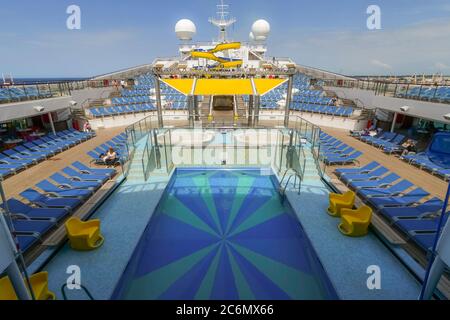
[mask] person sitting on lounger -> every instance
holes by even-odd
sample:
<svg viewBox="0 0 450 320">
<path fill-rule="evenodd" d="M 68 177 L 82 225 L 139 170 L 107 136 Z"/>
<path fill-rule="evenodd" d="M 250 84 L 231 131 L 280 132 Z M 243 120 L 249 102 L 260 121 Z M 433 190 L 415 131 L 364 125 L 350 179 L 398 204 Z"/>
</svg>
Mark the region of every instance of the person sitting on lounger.
<svg viewBox="0 0 450 320">
<path fill-rule="evenodd" d="M 102 156 L 102 159 L 105 164 L 109 167 L 114 165 L 117 160 L 117 155 L 116 151 L 112 148 L 109 148 L 109 149 L 106 154 Z"/>
<path fill-rule="evenodd" d="M 414 140 L 410 139 L 407 140 L 407 141 L 402 144 L 403 149 L 404 149 L 401 155 L 403 156 L 408 154 L 412 152 L 416 152 L 416 149 Z"/>
</svg>

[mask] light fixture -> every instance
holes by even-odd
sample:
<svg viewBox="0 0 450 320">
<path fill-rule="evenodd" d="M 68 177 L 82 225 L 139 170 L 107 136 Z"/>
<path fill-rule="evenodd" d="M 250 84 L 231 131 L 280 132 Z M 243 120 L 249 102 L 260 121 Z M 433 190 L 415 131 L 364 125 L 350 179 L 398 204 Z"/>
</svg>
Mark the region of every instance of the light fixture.
<svg viewBox="0 0 450 320">
<path fill-rule="evenodd" d="M 399 109 L 404 112 L 408 112 L 410 109 L 410 107 L 408 106 L 404 106 Z"/>
<path fill-rule="evenodd" d="M 78 103 L 75 101 L 73 100 L 69 102 L 70 104 L 70 106 L 76 106 Z"/>
<path fill-rule="evenodd" d="M 442 117 L 445 117 L 443 118 L 450 121 L 450 113 L 449 113 L 447 114 L 446 114 Z"/>
<path fill-rule="evenodd" d="M 33 107 L 35 111 L 39 112 L 43 112 L 45 109 L 45 107 L 41 106 L 35 106 Z"/>
</svg>

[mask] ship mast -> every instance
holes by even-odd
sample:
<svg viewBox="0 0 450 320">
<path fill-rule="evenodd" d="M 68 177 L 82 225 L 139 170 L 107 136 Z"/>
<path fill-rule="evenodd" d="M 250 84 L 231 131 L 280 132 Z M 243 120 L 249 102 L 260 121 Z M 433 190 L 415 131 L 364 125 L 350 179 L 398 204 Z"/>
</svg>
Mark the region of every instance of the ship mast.
<svg viewBox="0 0 450 320">
<path fill-rule="evenodd" d="M 234 24 L 237 20 L 235 18 L 229 17 L 229 5 L 224 4 L 223 0 L 219 3 L 221 4 L 217 5 L 217 18 L 210 18 L 209 21 L 210 23 L 219 28 L 219 42 L 223 43 L 227 42 L 227 28 Z"/>
</svg>

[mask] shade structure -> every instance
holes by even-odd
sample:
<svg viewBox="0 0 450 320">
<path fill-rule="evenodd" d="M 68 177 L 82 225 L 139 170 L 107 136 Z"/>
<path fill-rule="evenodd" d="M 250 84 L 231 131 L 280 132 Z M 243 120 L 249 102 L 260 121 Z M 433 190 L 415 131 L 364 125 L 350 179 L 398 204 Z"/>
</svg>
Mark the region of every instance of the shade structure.
<svg viewBox="0 0 450 320">
<path fill-rule="evenodd" d="M 181 93 L 181 94 L 188 95 L 192 93 L 195 95 L 258 95 L 263 95 L 283 84 L 288 79 L 199 79 L 195 82 L 194 79 L 162 79 L 161 81 Z M 255 89 L 253 87 L 252 80 L 253 81 Z"/>
</svg>

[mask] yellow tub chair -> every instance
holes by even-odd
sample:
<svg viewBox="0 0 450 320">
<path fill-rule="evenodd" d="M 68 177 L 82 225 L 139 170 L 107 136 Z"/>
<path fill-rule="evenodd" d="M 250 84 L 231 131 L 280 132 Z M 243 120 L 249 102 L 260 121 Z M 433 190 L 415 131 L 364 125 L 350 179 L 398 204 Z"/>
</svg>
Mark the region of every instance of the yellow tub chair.
<svg viewBox="0 0 450 320">
<path fill-rule="evenodd" d="M 329 198 L 330 202 L 328 210 L 328 214 L 334 217 L 340 217 L 341 215 L 341 209 L 348 208 L 348 209 L 352 209 L 354 205 L 355 199 L 355 193 L 351 191 L 348 191 L 347 193 L 341 194 L 330 193 Z"/>
<path fill-rule="evenodd" d="M 31 276 L 30 279 L 31 286 L 33 290 L 34 296 L 36 300 L 56 300 L 56 295 L 52 292 L 48 290 L 48 272 L 41 272 Z M 0 279 L 0 300 L 17 300 L 18 298 L 15 292 L 9 277 L 6 276 Z"/>
<path fill-rule="evenodd" d="M 92 220 L 84 222 L 77 218 L 70 218 L 65 224 L 66 229 L 69 240 L 71 246 L 74 250 L 85 251 L 93 250 L 99 248 L 104 242 L 104 238 L 101 234 L 100 227 L 100 220 Z"/>
<path fill-rule="evenodd" d="M 341 222 L 338 227 L 341 232 L 342 233 L 347 236 L 357 237 L 366 235 L 368 232 L 368 228 L 371 222 L 372 213 L 372 209 L 367 206 L 363 206 L 356 210 L 348 209 L 341 209 Z"/>
</svg>

